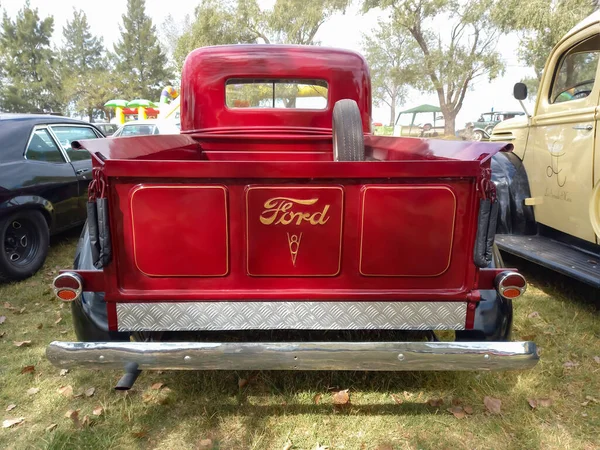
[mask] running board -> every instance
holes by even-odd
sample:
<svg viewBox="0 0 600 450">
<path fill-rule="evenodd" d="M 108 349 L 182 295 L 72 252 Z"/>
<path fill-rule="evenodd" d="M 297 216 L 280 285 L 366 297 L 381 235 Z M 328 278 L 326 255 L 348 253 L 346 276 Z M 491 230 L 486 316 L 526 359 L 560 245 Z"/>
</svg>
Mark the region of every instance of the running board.
<svg viewBox="0 0 600 450">
<path fill-rule="evenodd" d="M 133 365 L 140 370 L 349 370 L 372 371 L 401 371 L 426 370 L 441 371 L 512 370 L 533 368 L 539 359 L 535 343 L 531 342 L 310 342 L 264 343 L 237 342 L 223 343 L 177 342 L 63 342 L 54 341 L 47 348 L 47 357 L 54 366 L 63 368 L 80 367 L 92 369 L 108 369 L 125 370 Z"/>
<path fill-rule="evenodd" d="M 507 235 L 497 234 L 495 240 L 499 249 L 550 269 L 600 289 L 600 255 L 594 255 L 548 237 L 537 235 Z"/>
</svg>

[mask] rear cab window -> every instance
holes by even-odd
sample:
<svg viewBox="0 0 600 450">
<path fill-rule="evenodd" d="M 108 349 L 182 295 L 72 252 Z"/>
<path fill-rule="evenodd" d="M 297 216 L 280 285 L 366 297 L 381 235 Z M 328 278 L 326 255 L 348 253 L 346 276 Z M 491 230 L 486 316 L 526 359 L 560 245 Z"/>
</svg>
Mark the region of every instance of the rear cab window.
<svg viewBox="0 0 600 450">
<path fill-rule="evenodd" d="M 226 106 L 231 109 L 254 108 L 322 110 L 327 109 L 328 99 L 328 85 L 326 81 L 322 80 L 267 79 L 230 79 L 226 81 L 225 100 Z"/>
<path fill-rule="evenodd" d="M 562 56 L 553 80 L 549 101 L 551 104 L 560 103 L 586 98 L 592 91 L 594 86 L 600 53 L 600 35 L 596 35 L 585 40 L 579 43 L 570 49 Z"/>
</svg>

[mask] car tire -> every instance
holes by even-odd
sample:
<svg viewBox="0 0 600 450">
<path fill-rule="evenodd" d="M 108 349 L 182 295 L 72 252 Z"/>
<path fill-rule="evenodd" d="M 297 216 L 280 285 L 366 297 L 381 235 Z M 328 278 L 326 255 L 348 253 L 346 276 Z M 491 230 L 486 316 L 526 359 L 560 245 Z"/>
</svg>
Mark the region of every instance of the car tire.
<svg viewBox="0 0 600 450">
<path fill-rule="evenodd" d="M 473 141 L 481 141 L 484 139 L 484 135 L 483 131 L 479 130 L 475 130 L 474 132 L 473 130 Z"/>
<path fill-rule="evenodd" d="M 361 116 L 357 103 L 353 100 L 347 99 L 336 101 L 333 111 L 333 122 L 332 126 L 333 144 L 333 155 L 334 161 L 365 161 L 365 156 L 364 139 Z"/>
<path fill-rule="evenodd" d="M 35 210 L 22 210 L 0 219 L 0 281 L 14 281 L 28 278 L 40 269 L 46 258 L 49 245 L 49 230 L 48 225 L 42 213 Z"/>
</svg>

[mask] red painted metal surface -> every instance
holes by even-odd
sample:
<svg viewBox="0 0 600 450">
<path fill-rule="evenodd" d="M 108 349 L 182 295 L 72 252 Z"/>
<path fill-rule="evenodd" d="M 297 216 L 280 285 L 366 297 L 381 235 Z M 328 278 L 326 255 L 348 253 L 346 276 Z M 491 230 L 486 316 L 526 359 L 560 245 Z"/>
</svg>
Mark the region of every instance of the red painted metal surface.
<svg viewBox="0 0 600 450">
<path fill-rule="evenodd" d="M 361 55 L 352 51 L 319 47 L 272 45 L 237 45 L 199 48 L 189 54 L 183 66 L 181 89 L 181 133 L 190 133 L 217 127 L 261 127 L 265 126 L 284 127 L 294 126 L 315 129 L 332 129 L 332 108 L 337 100 L 348 98 L 356 101 L 361 112 L 364 132 L 369 134 L 371 125 L 371 87 L 368 66 Z M 261 79 L 317 79 L 326 81 L 328 85 L 328 101 L 326 110 L 316 110 L 248 108 L 232 109 L 225 107 L 225 82 L 232 78 Z"/>
</svg>

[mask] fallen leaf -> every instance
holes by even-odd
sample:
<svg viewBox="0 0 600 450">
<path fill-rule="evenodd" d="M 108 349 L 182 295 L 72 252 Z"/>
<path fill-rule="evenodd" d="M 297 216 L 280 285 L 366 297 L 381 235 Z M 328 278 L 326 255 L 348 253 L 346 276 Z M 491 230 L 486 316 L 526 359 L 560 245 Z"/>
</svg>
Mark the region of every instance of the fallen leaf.
<svg viewBox="0 0 600 450">
<path fill-rule="evenodd" d="M 93 415 L 97 416 L 101 416 L 103 414 L 104 410 L 101 406 L 97 406 L 92 412 Z"/>
<path fill-rule="evenodd" d="M 466 414 L 470 415 L 473 414 L 473 407 L 469 405 L 465 405 L 463 408 Z"/>
<path fill-rule="evenodd" d="M 81 423 L 79 419 L 79 411 L 81 410 L 70 410 L 65 413 L 65 417 L 72 420 L 73 423 L 76 428 L 80 428 L 81 427 Z"/>
<path fill-rule="evenodd" d="M 522 340 L 525 341 L 534 341 L 536 337 L 535 333 L 530 335 L 526 335 L 522 336 Z"/>
<path fill-rule="evenodd" d="M 4 302 L 4 308 L 5 308 L 9 310 L 16 310 L 18 309 L 13 306 L 8 302 Z"/>
<path fill-rule="evenodd" d="M 600 356 L 594 356 L 593 358 L 596 363 L 600 364 Z"/>
<path fill-rule="evenodd" d="M 392 399 L 393 399 L 396 404 L 401 404 L 403 403 L 403 399 L 398 396 L 394 394 L 391 394 Z"/>
<path fill-rule="evenodd" d="M 147 434 L 148 430 L 144 428 L 141 428 L 131 433 L 132 436 L 139 439 L 144 438 Z"/>
<path fill-rule="evenodd" d="M 536 311 L 535 311 L 531 313 L 526 317 L 531 318 L 536 318 L 540 317 L 540 314 Z"/>
<path fill-rule="evenodd" d="M 0 316 L 0 324 L 4 323 L 6 319 L 6 316 Z"/>
<path fill-rule="evenodd" d="M 142 400 L 144 403 L 148 403 L 152 401 L 154 398 L 154 396 L 152 394 L 148 393 L 144 393 L 142 396 Z"/>
<path fill-rule="evenodd" d="M 3 331 L 4 332 L 0 332 L 0 337 L 1 339 L 4 335 L 5 336 L 6 333 Z"/>
<path fill-rule="evenodd" d="M 38 323 L 40 324 L 37 324 L 36 328 L 39 330 L 41 330 L 43 327 L 43 323 Z"/>
<path fill-rule="evenodd" d="M 327 446 L 321 446 L 318 442 L 317 445 L 314 450 L 327 450 L 330 448 Z"/>
<path fill-rule="evenodd" d="M 317 393 L 313 398 L 313 403 L 318 405 L 321 399 L 322 395 L 323 394 Z"/>
<path fill-rule="evenodd" d="M 537 400 L 532 398 L 528 399 L 527 398 L 528 403 L 532 409 L 533 409 L 537 408 L 538 404 Z"/>
<path fill-rule="evenodd" d="M 589 401 L 585 401 L 581 403 L 581 406 L 587 406 L 589 403 Z"/>
<path fill-rule="evenodd" d="M 484 404 L 489 412 L 493 414 L 500 414 L 501 412 L 501 400 L 499 399 L 494 398 L 486 396 L 485 398 L 484 396 Z"/>
<path fill-rule="evenodd" d="M 160 392 L 160 393 L 157 398 L 157 402 L 162 405 L 166 404 L 170 402 L 170 399 L 169 394 L 171 391 L 168 387 L 164 387 Z"/>
<path fill-rule="evenodd" d="M 60 374 L 60 376 L 65 376 L 69 373 L 69 369 L 61 369 Z"/>
<path fill-rule="evenodd" d="M 243 378 L 240 378 L 238 381 L 238 386 L 240 390 L 248 384 L 248 380 Z"/>
<path fill-rule="evenodd" d="M 429 406 L 438 408 L 444 404 L 444 400 L 440 398 L 436 398 L 432 399 L 429 399 L 427 402 Z"/>
<path fill-rule="evenodd" d="M 81 427 L 89 427 L 91 424 L 91 420 L 89 416 L 87 415 L 86 414 L 81 422 Z"/>
<path fill-rule="evenodd" d="M 25 419 L 24 417 L 20 417 L 20 418 L 11 419 L 7 419 L 3 421 L 3 423 L 2 427 L 5 428 L 9 428 L 19 424 L 23 422 Z"/>
<path fill-rule="evenodd" d="M 50 425 L 46 427 L 45 431 L 48 432 L 53 431 L 58 425 L 55 423 L 54 423 L 50 424 Z"/>
<path fill-rule="evenodd" d="M 585 396 L 586 400 L 591 401 L 595 403 L 600 403 L 600 401 L 593 397 L 589 395 Z"/>
<path fill-rule="evenodd" d="M 29 346 L 30 345 L 32 341 L 31 340 L 28 340 L 24 341 L 13 341 L 13 344 L 17 347 Z"/>
<path fill-rule="evenodd" d="M 27 307 L 24 307 L 20 309 L 16 308 L 14 308 L 13 311 L 15 314 L 23 314 L 25 312 L 26 308 Z"/>
<path fill-rule="evenodd" d="M 58 317 L 56 321 L 55 319 L 55 322 L 53 323 L 58 324 L 62 321 L 62 317 Z"/>
<path fill-rule="evenodd" d="M 21 371 L 21 375 L 22 374 L 32 373 L 35 372 L 35 366 L 33 365 L 27 365 L 29 366 L 24 366 Z"/>
<path fill-rule="evenodd" d="M 383 443 L 376 446 L 374 450 L 393 450 L 393 446 L 391 444 L 387 443 Z"/>
<path fill-rule="evenodd" d="M 198 444 L 198 449 L 201 450 L 208 450 L 212 448 L 213 447 L 213 443 L 211 439 L 202 439 Z"/>
<path fill-rule="evenodd" d="M 552 399 L 548 398 L 541 398 L 543 399 L 538 399 L 538 405 L 541 407 L 549 407 L 551 406 L 553 402 Z"/>
<path fill-rule="evenodd" d="M 63 395 L 64 396 L 69 397 L 73 395 L 73 389 L 71 385 L 67 385 L 65 386 L 61 386 L 57 391 L 58 393 Z"/>
<path fill-rule="evenodd" d="M 563 365 L 563 367 L 567 368 L 571 368 L 579 366 L 579 363 L 570 361 L 566 361 Z"/>
<path fill-rule="evenodd" d="M 344 405 L 348 404 L 350 400 L 348 392 L 348 389 L 344 390 L 343 390 L 336 392 L 333 396 L 333 401 L 334 405 Z"/>
<path fill-rule="evenodd" d="M 31 396 L 34 395 L 38 393 L 40 389 L 38 388 L 31 388 L 27 390 L 27 394 Z"/>
<path fill-rule="evenodd" d="M 581 413 L 581 416 L 584 417 L 588 417 L 588 414 L 586 413 Z"/>
<path fill-rule="evenodd" d="M 291 441 L 288 439 L 284 445 L 282 450 L 288 450 L 292 449 L 293 445 Z"/>
<path fill-rule="evenodd" d="M 13 410 L 18 405 L 14 404 L 9 404 L 6 409 L 7 412 Z"/>
<path fill-rule="evenodd" d="M 462 419 L 466 417 L 466 413 L 462 407 L 460 406 L 454 406 L 452 407 L 447 409 L 450 413 L 454 415 L 457 419 Z"/>
<path fill-rule="evenodd" d="M 84 391 L 84 395 L 87 397 L 91 397 L 93 396 L 95 392 L 95 388 L 93 387 L 90 388 Z"/>
<path fill-rule="evenodd" d="M 151 387 L 152 390 L 160 390 L 163 386 L 165 384 L 158 382 L 160 383 L 154 383 Z"/>
</svg>

